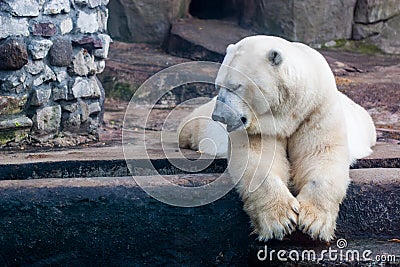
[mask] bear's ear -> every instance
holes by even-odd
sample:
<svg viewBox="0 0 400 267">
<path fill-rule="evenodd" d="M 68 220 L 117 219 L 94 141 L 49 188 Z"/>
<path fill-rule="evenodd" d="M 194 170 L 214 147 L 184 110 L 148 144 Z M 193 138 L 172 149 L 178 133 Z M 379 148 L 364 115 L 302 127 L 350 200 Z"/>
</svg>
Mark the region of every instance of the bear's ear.
<svg viewBox="0 0 400 267">
<path fill-rule="evenodd" d="M 281 57 L 281 52 L 277 50 L 274 49 L 269 52 L 268 57 L 269 60 L 273 66 L 277 66 L 281 64 L 283 60 L 282 55 Z"/>
</svg>

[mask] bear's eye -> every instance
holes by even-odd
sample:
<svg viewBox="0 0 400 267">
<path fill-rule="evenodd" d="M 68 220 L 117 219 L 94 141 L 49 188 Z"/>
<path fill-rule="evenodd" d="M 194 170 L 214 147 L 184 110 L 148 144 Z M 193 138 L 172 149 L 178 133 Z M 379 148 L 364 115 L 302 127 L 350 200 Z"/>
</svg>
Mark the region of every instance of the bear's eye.
<svg viewBox="0 0 400 267">
<path fill-rule="evenodd" d="M 271 63 L 273 66 L 277 66 L 281 64 L 283 60 L 283 59 L 280 52 L 277 50 L 271 50 L 269 53 L 268 58 Z"/>
<path fill-rule="evenodd" d="M 241 84 L 236 84 L 238 85 L 231 85 L 226 87 L 226 89 L 230 92 L 234 92 L 240 89 L 242 86 Z"/>
</svg>

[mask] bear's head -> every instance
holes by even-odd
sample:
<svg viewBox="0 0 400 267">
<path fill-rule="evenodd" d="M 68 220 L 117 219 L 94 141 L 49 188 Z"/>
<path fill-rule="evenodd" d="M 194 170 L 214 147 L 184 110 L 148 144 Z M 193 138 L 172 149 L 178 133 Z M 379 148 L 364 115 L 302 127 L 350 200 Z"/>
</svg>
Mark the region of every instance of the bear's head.
<svg viewBox="0 0 400 267">
<path fill-rule="evenodd" d="M 267 36 L 253 36 L 244 39 L 236 44 L 228 46 L 226 56 L 216 77 L 216 86 L 219 91 L 217 102 L 213 114 L 213 119 L 226 124 L 229 132 L 239 129 L 245 129 L 251 134 L 277 134 L 288 135 L 292 134 L 304 118 L 328 95 L 326 91 L 336 90 L 335 80 L 329 66 L 321 55 L 313 49 L 303 44 L 293 43 L 277 37 Z"/>
</svg>

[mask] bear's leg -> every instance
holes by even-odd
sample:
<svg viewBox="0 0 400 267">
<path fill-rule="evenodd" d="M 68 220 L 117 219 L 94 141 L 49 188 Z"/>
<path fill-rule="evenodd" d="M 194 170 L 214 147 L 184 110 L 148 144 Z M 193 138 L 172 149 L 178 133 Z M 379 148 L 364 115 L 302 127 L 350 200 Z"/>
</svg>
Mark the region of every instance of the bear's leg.
<svg viewBox="0 0 400 267">
<path fill-rule="evenodd" d="M 259 240 L 267 240 L 275 238 L 282 240 L 285 235 L 289 234 L 295 230 L 299 208 L 299 204 L 295 197 L 291 194 L 287 186 L 289 178 L 289 164 L 286 154 L 286 140 L 275 140 L 275 137 L 263 137 L 261 142 L 261 136 L 249 136 L 249 147 L 243 146 L 243 143 L 235 140 L 237 134 L 234 132 L 230 135 L 232 142 L 231 155 L 228 167 L 230 175 L 234 178 L 241 178 L 237 185 L 237 189 L 241 196 L 244 203 L 244 209 L 250 217 L 254 228 L 254 232 L 259 235 Z"/>
<path fill-rule="evenodd" d="M 298 193 L 296 197 L 300 204 L 300 210 L 298 218 L 298 229 L 309 235 L 314 239 L 318 239 L 329 242 L 334 238 L 334 232 L 336 228 L 336 221 L 339 210 L 339 206 L 345 196 L 349 181 L 349 161 L 347 155 L 347 148 L 344 146 L 330 146 L 319 146 L 318 150 L 311 153 L 305 151 L 295 159 L 292 163 L 293 182 L 295 189 Z"/>
</svg>

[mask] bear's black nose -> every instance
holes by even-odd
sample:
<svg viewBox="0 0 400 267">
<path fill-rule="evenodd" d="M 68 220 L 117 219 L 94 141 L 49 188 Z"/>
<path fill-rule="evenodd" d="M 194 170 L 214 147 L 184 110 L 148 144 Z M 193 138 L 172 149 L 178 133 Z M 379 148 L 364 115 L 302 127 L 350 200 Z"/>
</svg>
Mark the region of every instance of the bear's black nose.
<svg viewBox="0 0 400 267">
<path fill-rule="evenodd" d="M 226 121 L 224 117 L 220 115 L 214 113 L 212 114 L 212 118 L 214 121 L 218 121 L 224 124 L 226 124 Z"/>
</svg>

